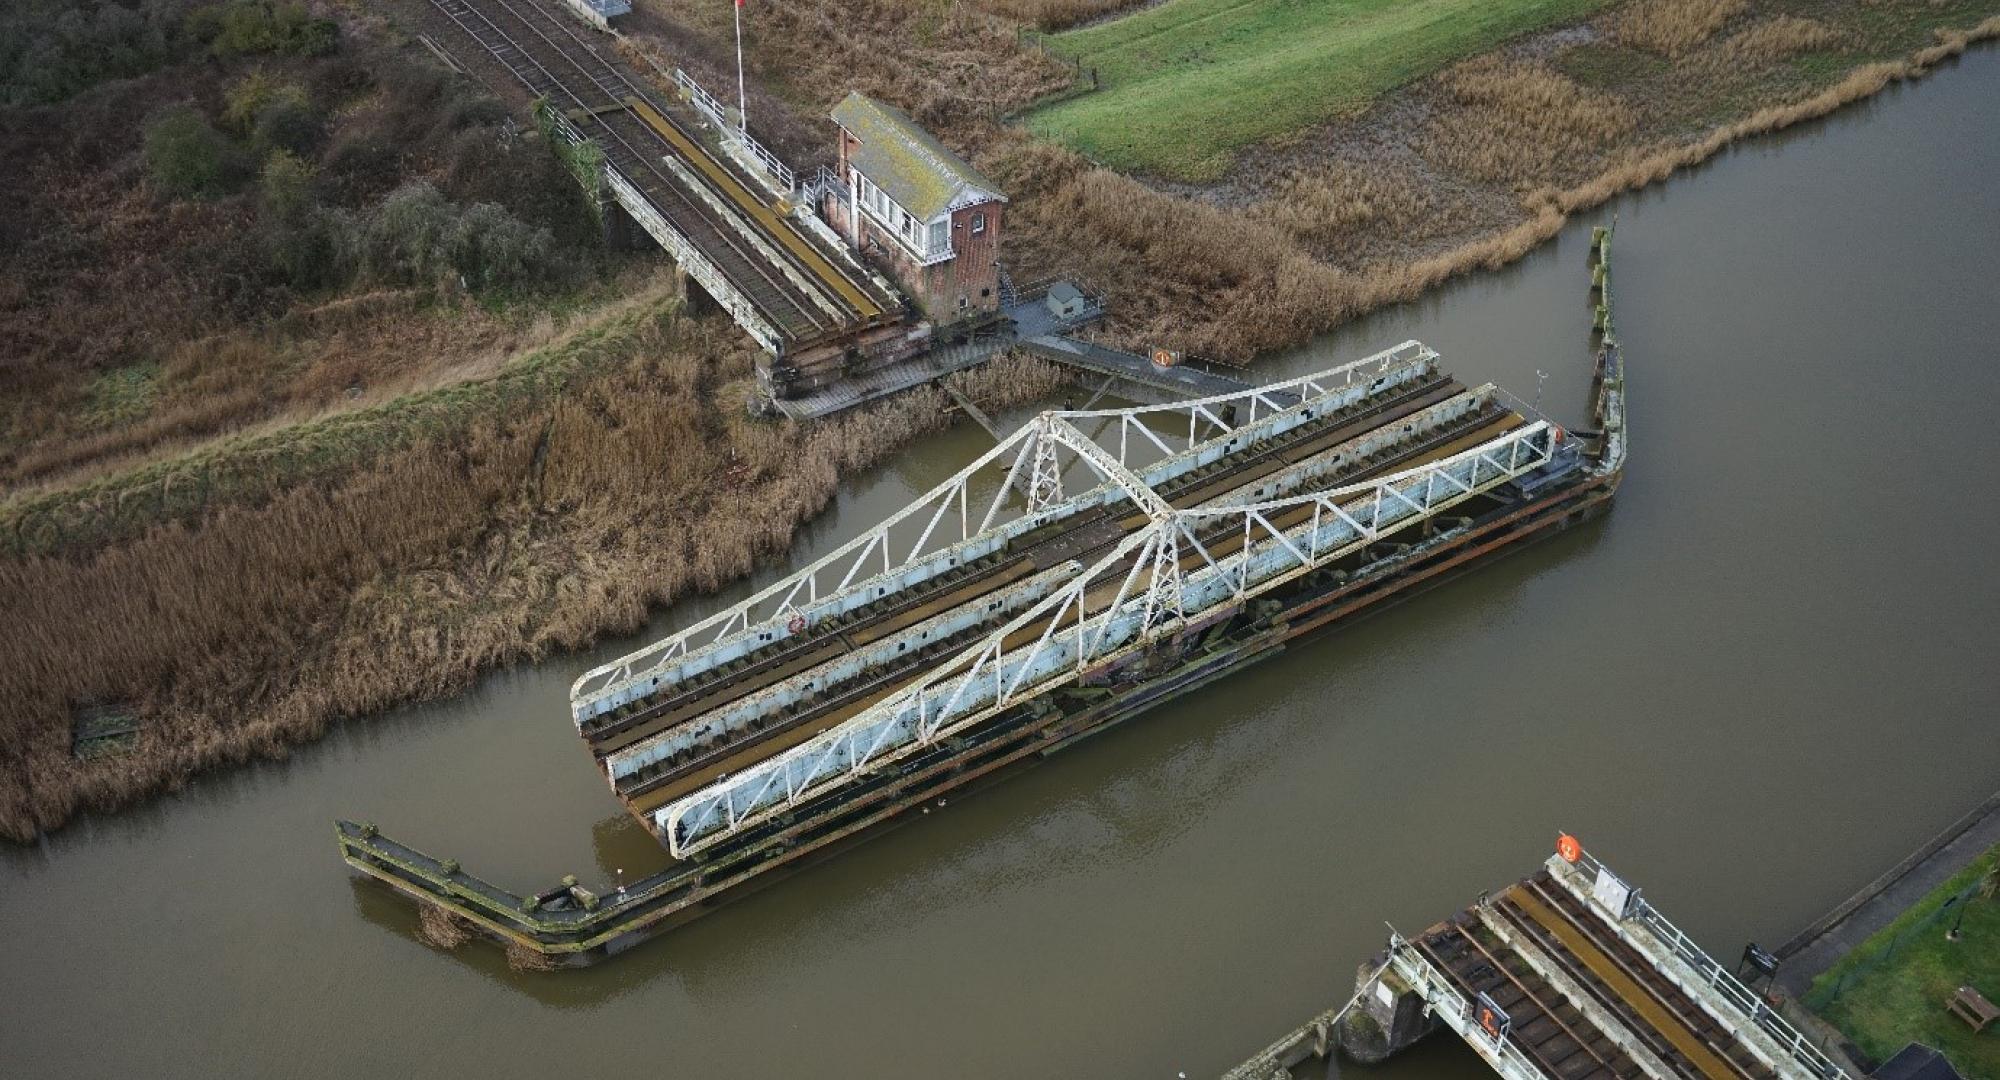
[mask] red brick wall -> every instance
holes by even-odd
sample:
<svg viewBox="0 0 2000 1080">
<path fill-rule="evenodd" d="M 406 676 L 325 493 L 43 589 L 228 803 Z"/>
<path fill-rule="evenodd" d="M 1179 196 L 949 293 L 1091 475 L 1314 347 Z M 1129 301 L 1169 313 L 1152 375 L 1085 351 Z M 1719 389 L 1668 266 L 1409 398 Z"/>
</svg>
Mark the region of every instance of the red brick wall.
<svg viewBox="0 0 2000 1080">
<path fill-rule="evenodd" d="M 952 260 L 920 268 L 895 239 L 870 218 L 856 210 L 862 232 L 860 250 L 884 268 L 934 322 L 945 323 L 965 314 L 996 311 L 1000 305 L 997 264 L 1004 203 L 992 202 L 960 209 L 951 215 Z M 822 214 L 843 238 L 852 238 L 851 225 L 839 201 L 829 196 Z M 842 129 L 838 149 L 839 167 L 837 174 L 844 188 L 851 191 L 849 172 L 850 149 L 859 144 Z M 984 215 L 984 230 L 973 232 L 974 215 Z"/>
</svg>

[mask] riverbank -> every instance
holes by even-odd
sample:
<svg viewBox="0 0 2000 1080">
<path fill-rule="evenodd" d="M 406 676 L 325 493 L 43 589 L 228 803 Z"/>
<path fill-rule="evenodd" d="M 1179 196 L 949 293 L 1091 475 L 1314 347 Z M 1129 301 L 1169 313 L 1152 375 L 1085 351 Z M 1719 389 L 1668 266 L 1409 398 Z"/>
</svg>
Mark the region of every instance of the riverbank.
<svg viewBox="0 0 2000 1080">
<path fill-rule="evenodd" d="M 9 554 L 0 558 L 0 619 L 13 626 L 0 663 L 0 692 L 11 702 L 0 742 L 0 835 L 23 843 L 85 811 L 115 811 L 219 766 L 284 757 L 340 720 L 461 691 L 479 672 L 539 659 L 642 624 L 650 611 L 691 593 L 711 592 L 783 550 L 849 475 L 950 422 L 945 392 L 929 388 L 812 428 L 749 419 L 750 359 L 726 324 L 680 317 L 677 303 L 656 291 L 633 297 L 616 316 L 515 362 L 499 375 L 320 421 L 214 444 L 203 451 L 7 506 Z M 1012 357 L 958 377 L 961 392 L 993 409 L 1047 396 L 1067 380 L 1043 362 Z M 122 732 L 114 745 L 85 744 L 84 722 Z"/>
<path fill-rule="evenodd" d="M 1777 981 L 1795 997 L 1804 997 L 1818 978 L 2000 843 L 2000 793 L 1994 794 L 1774 951 L 1781 963 Z"/>
<path fill-rule="evenodd" d="M 81 486 L 42 492 L 33 518 L 14 518 L 15 555 L 0 561 L 0 613 L 35 631 L 10 641 L 5 689 L 19 704 L 0 736 L 0 835 L 25 841 L 88 810 L 109 811 L 179 785 L 201 769 L 284 755 L 340 719 L 458 691 L 479 671 L 536 658 L 641 624 L 650 608 L 739 578 L 784 545 L 830 498 L 840 479 L 943 423 L 939 400 L 914 394 L 819 431 L 746 424 L 735 404 L 749 358 L 727 326 L 654 312 L 628 323 L 609 375 L 491 416 L 448 412 L 451 434 L 411 440 L 355 469 L 287 474 L 288 449 L 254 462 L 249 474 L 291 476 L 241 499 L 213 498 L 177 457 Z M 1060 85 L 1060 70 L 972 9 L 939 16 L 900 8 L 880 21 L 832 19 L 824 0 L 769 10 L 753 36 L 753 58 L 771 78 L 781 133 L 853 85 L 907 104 L 995 172 L 1014 196 L 1009 243 L 1023 269 L 1078 270 L 1115 294 L 1117 334 L 1235 358 L 1286 345 L 1474 269 L 1507 265 L 1554 235 L 1570 215 L 1710 157 L 1735 141 L 1818 117 L 1932 69 L 2000 29 L 1994 18 L 1886 63 L 1858 50 L 1820 74 L 1827 88 L 1684 138 L 1568 188 L 1533 188 L 1482 219 L 1367 196 L 1367 214 L 1283 192 L 1263 199 L 1148 187 L 1000 123 L 1006 111 Z M 101 708 L 132 716 L 139 729 L 130 754 L 82 760 L 71 750 L 72 718 Z M 664 33 L 700 35 L 728 15 L 666 2 L 643 5 L 630 46 L 665 56 Z M 1038 399 L 1063 382 L 1053 370 L 1013 360 L 980 376 L 974 397 L 991 406 Z M 1574 133 L 1501 126 L 1526 160 L 1545 161 Z M 119 521 L 84 545 L 41 522 Z M 1944 18 L 1967 6 L 1887 5 Z M 1270 218 L 1284 205 L 1308 208 L 1286 225 Z M 1365 240 L 1408 234 L 1393 251 Z M 279 439 L 310 458 L 318 443 Z M 1428 81 L 1405 93 L 1439 93 Z"/>
<path fill-rule="evenodd" d="M 1967 1080 L 2000 1079 L 2000 1045 L 1946 1007 L 1964 988 L 2000 995 L 2000 903 L 1995 903 L 1994 888 L 2000 881 L 2000 842 L 1981 851 L 1949 877 L 1920 893 L 1875 933 L 1860 942 L 1814 980 L 1805 1001 L 1874 1063 L 1883 1062 L 1913 1042 L 1942 1052 Z"/>
</svg>

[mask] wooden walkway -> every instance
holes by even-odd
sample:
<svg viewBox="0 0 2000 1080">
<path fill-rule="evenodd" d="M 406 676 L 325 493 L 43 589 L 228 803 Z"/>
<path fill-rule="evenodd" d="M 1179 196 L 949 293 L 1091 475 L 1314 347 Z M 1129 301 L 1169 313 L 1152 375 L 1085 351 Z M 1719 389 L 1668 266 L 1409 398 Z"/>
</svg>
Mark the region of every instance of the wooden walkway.
<svg viewBox="0 0 2000 1080">
<path fill-rule="evenodd" d="M 1051 361 L 1115 379 L 1119 385 L 1111 390 L 1118 395 L 1121 387 L 1128 391 L 1120 396 L 1159 397 L 1162 401 L 1209 397 L 1242 391 L 1253 384 L 1188 365 L 1162 367 L 1143 356 L 1110 348 L 1068 336 L 1051 334 L 1020 341 L 1020 348 Z M 1274 403 L 1286 408 L 1297 403 L 1297 394 L 1276 391 L 1271 396 Z"/>
</svg>

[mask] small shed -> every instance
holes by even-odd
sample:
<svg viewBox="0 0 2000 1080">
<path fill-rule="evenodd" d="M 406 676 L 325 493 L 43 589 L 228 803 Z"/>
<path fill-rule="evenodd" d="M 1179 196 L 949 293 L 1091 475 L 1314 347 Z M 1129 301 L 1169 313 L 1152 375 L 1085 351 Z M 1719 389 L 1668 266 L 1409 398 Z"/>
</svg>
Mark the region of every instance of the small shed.
<svg viewBox="0 0 2000 1080">
<path fill-rule="evenodd" d="M 1059 319 L 1077 318 L 1086 314 L 1089 308 L 1089 301 L 1077 286 L 1064 280 L 1051 286 L 1044 299 L 1044 303 L 1051 315 Z"/>
</svg>

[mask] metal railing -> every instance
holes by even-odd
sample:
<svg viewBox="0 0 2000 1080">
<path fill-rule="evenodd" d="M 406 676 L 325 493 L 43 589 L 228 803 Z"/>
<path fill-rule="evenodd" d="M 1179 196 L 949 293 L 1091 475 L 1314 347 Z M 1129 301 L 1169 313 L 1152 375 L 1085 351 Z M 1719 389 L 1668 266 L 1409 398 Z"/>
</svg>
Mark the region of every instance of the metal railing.
<svg viewBox="0 0 2000 1080">
<path fill-rule="evenodd" d="M 1641 895 L 1635 892 L 1622 919 L 1643 925 L 1650 934 L 1693 971 L 1696 978 L 1771 1038 L 1811 1075 L 1829 1080 L 1847 1077 L 1846 1071 L 1739 979 L 1731 970 L 1714 959 Z M 1601 873 L 1619 877 L 1588 851 L 1582 851 L 1575 865 L 1594 879 Z"/>
<path fill-rule="evenodd" d="M 1392 929 L 1389 941 L 1390 965 L 1426 1002 L 1432 1014 L 1483 1057 L 1505 1080 L 1523 1080 L 1546 1077 L 1542 1069 L 1508 1038 L 1507 1033 L 1491 1034 L 1479 1025 L 1473 1003 L 1453 988 L 1449 978 L 1423 957 L 1409 941 Z"/>
<path fill-rule="evenodd" d="M 1011 501 L 1011 482 L 988 488 L 982 470 L 1005 469 L 1034 433 L 1028 425 L 872 529 L 740 603 L 632 653 L 587 671 L 571 686 L 572 712 L 579 722 L 798 632 L 789 628 L 794 615 L 812 625 L 996 551 L 1016 534 L 1114 499 L 1115 484 L 1074 496 L 1067 505 L 1028 512 Z M 1157 406 L 1060 412 L 1051 415 L 1092 427 L 1094 437 L 1126 468 L 1141 471 L 1148 483 L 1159 483 L 1220 458 L 1231 446 L 1197 447 L 1199 432 L 1209 429 L 1238 433 L 1247 441 L 1275 437 L 1317 414 L 1280 401 L 1338 395 L 1331 408 L 1431 371 L 1439 355 L 1414 339 L 1362 359 L 1319 372 L 1214 396 Z M 914 545 L 902 535 L 929 519 Z"/>
<path fill-rule="evenodd" d="M 657 810 L 652 821 L 676 858 L 685 858 L 752 824 L 904 758 L 1087 672 L 1115 665 L 1219 612 L 1335 561 L 1388 535 L 1547 464 L 1556 446 L 1548 423 L 1530 423 L 1445 459 L 1359 483 L 1246 504 L 1230 499 L 1176 510 L 1115 455 L 1058 414 L 1045 412 L 1026 428 L 1010 479 L 1027 476 L 1029 518 L 1063 502 L 1063 473 L 1082 463 L 1152 520 L 1091 565 L 1066 564 L 1065 584 L 888 698 L 785 752 L 769 757 Z M 1380 449 L 1371 441 L 1401 433 L 1363 435 L 1351 444 L 1354 457 Z M 1321 407 L 1324 398 L 1307 398 L 1304 408 Z M 1227 429 L 1216 445 L 1234 444 Z"/>
<path fill-rule="evenodd" d="M 746 151 L 776 183 L 782 195 L 797 191 L 797 179 L 794 171 L 747 132 L 742 122 L 731 123 L 727 107 L 682 69 L 675 67 L 674 80 L 691 102 L 715 124 L 724 140 L 733 142 Z"/>
</svg>

